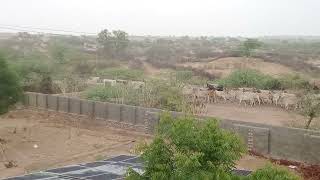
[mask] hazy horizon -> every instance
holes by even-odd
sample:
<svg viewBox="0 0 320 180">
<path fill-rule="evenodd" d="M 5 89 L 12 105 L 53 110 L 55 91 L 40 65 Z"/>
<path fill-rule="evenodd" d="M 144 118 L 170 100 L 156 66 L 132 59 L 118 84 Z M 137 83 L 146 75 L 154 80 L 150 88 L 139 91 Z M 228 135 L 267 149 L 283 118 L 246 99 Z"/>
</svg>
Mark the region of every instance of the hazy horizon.
<svg viewBox="0 0 320 180">
<path fill-rule="evenodd" d="M 0 32 L 14 32 L 18 26 L 45 29 L 54 29 L 90 33 L 97 33 L 103 29 L 115 30 L 120 29 L 125 31 L 132 35 L 173 36 L 241 36 L 245 37 L 268 36 L 320 36 L 320 21 L 316 20 L 320 18 L 320 12 L 316 10 L 320 7 L 320 1 L 314 0 L 261 0 L 257 1 L 249 0 L 227 0 L 223 1 L 213 0 L 184 1 L 178 0 L 174 1 L 164 0 L 160 1 L 144 0 L 131 1 L 127 0 L 121 0 L 109 2 L 100 0 L 70 0 L 66 1 L 58 0 L 31 0 L 27 1 L 11 0 L 3 0 L 0 9 Z M 19 28 L 24 29 L 45 32 L 41 30 L 26 28 Z M 67 32 L 65 34 L 75 34 Z"/>
</svg>

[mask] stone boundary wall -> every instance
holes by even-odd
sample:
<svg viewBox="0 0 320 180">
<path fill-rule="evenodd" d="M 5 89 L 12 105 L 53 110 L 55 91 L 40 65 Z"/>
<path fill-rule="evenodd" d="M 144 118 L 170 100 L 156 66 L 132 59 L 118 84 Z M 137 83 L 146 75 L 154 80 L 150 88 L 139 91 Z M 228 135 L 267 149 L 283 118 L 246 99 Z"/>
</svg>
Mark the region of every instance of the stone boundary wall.
<svg viewBox="0 0 320 180">
<path fill-rule="evenodd" d="M 225 129 L 232 131 L 240 135 L 240 136 L 246 144 L 248 149 L 273 158 L 284 159 L 315 164 L 320 164 L 320 131 L 274 126 L 262 124 L 230 120 L 225 119 L 220 121 L 220 126 Z M 55 95 L 49 95 L 29 92 L 25 93 L 24 104 L 30 107 L 67 113 L 89 117 L 88 119 L 92 119 L 102 125 L 124 128 L 128 128 L 152 134 L 159 121 L 159 115 L 160 109 L 147 108 L 141 107 L 118 104 L 98 102 L 74 98 Z M 175 112 L 171 112 L 173 116 L 184 115 L 181 113 Z M 209 118 L 201 116 L 200 119 Z"/>
</svg>

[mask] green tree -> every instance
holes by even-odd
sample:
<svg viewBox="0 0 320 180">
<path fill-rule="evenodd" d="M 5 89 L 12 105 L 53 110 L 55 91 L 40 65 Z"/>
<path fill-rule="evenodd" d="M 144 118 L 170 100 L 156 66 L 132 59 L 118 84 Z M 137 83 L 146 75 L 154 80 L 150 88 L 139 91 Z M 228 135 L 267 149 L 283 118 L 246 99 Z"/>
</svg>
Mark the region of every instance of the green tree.
<svg viewBox="0 0 320 180">
<path fill-rule="evenodd" d="M 244 41 L 241 47 L 243 55 L 247 57 L 250 57 L 252 55 L 253 51 L 261 47 L 262 45 L 263 44 L 256 39 L 249 39 L 251 38 L 247 39 L 248 40 Z"/>
<path fill-rule="evenodd" d="M 240 159 L 245 150 L 243 144 L 235 134 L 228 132 L 219 128 L 217 121 L 213 119 L 209 119 L 201 122 L 192 117 L 182 117 L 175 119 L 168 114 L 163 114 L 161 117 L 159 126 L 156 133 L 154 141 L 149 145 L 143 144 L 138 150 L 142 152 L 142 157 L 145 164 L 145 172 L 141 175 L 138 174 L 131 170 L 129 170 L 127 179 L 142 179 L 173 180 L 212 179 L 216 180 L 221 179 L 234 179 L 231 173 L 231 169 L 235 167 L 235 162 Z"/>
<path fill-rule="evenodd" d="M 100 45 L 105 56 L 114 57 L 120 56 L 124 54 L 125 51 L 128 46 L 130 41 L 129 40 L 128 35 L 126 32 L 119 30 L 113 31 L 111 32 L 106 29 L 104 30 L 103 30 L 98 34 L 98 38 L 97 40 Z"/>
<path fill-rule="evenodd" d="M 301 101 L 301 112 L 303 115 L 308 117 L 308 121 L 306 123 L 305 128 L 308 129 L 309 129 L 312 122 L 314 118 L 320 116 L 320 97 L 312 94 L 308 94 L 304 96 Z"/>
<path fill-rule="evenodd" d="M 19 100 L 22 95 L 22 89 L 21 89 L 17 75 L 12 71 L 9 68 L 4 57 L 0 55 L 0 114 L 2 114 L 8 111 L 9 106 L 15 103 Z"/>
<path fill-rule="evenodd" d="M 110 32 L 106 29 L 102 30 L 98 35 L 98 36 L 97 40 L 104 55 L 107 56 L 107 55 L 111 56 L 113 50 L 112 43 L 113 40 L 112 33 Z"/>
<path fill-rule="evenodd" d="M 118 55 L 122 53 L 120 52 L 122 52 L 128 47 L 129 41 L 128 34 L 126 32 L 119 30 L 115 30 L 117 31 L 113 31 L 114 41 L 115 39 L 114 44 L 117 56 Z"/>
</svg>

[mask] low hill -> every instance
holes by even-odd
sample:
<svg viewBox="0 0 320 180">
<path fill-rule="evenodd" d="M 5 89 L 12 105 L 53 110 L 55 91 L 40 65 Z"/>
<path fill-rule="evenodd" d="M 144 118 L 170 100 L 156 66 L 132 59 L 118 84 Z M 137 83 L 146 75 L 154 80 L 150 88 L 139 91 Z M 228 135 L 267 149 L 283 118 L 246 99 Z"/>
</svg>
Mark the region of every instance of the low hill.
<svg viewBox="0 0 320 180">
<path fill-rule="evenodd" d="M 177 66 L 184 67 L 190 67 L 200 69 L 202 69 L 207 72 L 211 73 L 220 77 L 225 77 L 235 70 L 238 69 L 252 69 L 257 70 L 265 74 L 271 75 L 277 77 L 284 74 L 298 73 L 289 67 L 282 65 L 276 63 L 266 62 L 262 59 L 256 58 L 232 57 L 228 57 L 226 58 L 222 58 L 208 62 L 192 62 L 177 64 Z"/>
</svg>

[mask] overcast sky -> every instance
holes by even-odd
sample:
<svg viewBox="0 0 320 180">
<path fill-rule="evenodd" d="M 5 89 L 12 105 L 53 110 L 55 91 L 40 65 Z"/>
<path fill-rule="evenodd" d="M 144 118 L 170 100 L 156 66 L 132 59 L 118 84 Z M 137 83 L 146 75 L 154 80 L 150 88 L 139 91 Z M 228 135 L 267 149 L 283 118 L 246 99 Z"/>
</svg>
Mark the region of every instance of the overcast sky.
<svg viewBox="0 0 320 180">
<path fill-rule="evenodd" d="M 113 1 L 105 0 L 1 0 L 0 13 L 0 30 L 5 31 L 3 28 L 8 25 L 58 29 L 95 33 L 105 28 L 112 30 L 119 29 L 126 31 L 131 35 L 188 35 L 197 36 L 201 35 L 224 36 L 252 36 L 275 35 L 320 35 L 320 0 L 111 0 Z"/>
</svg>

